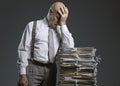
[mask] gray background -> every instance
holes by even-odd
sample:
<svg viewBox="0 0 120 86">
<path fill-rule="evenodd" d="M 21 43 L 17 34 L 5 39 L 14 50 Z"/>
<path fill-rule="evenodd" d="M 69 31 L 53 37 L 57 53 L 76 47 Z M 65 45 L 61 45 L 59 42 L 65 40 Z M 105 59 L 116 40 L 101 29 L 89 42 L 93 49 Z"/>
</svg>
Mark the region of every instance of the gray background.
<svg viewBox="0 0 120 86">
<path fill-rule="evenodd" d="M 119 80 L 120 72 L 119 68 L 120 62 L 119 64 L 120 56 L 119 58 L 120 43 L 119 34 L 120 30 L 120 26 L 117 26 L 120 24 L 119 15 L 119 5 L 118 1 L 114 0 L 102 0 L 63 0 L 63 1 L 68 7 L 70 12 L 68 22 L 67 22 L 70 32 L 72 33 L 75 40 L 75 46 L 80 47 L 87 47 L 85 46 L 92 47 L 90 46 L 97 48 L 97 55 L 101 56 L 102 60 L 98 67 L 98 86 L 119 86 L 120 82 Z M 18 73 L 16 61 L 17 61 L 17 48 L 19 44 L 24 28 L 28 22 L 32 21 L 33 20 L 41 19 L 46 16 L 49 7 L 55 0 L 29 0 L 19 1 L 21 0 L 11 1 L 13 0 L 3 1 L 1 0 L 0 5 L 0 86 L 16 86 L 16 85 L 18 78 Z"/>
</svg>

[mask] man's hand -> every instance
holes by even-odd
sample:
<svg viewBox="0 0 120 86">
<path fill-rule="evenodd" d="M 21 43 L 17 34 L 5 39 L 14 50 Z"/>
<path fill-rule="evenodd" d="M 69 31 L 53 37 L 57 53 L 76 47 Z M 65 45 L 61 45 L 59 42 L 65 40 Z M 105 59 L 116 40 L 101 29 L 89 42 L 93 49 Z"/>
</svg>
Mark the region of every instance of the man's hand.
<svg viewBox="0 0 120 86">
<path fill-rule="evenodd" d="M 59 24 L 61 25 L 65 25 L 68 17 L 68 14 L 69 12 L 67 7 L 63 7 L 59 9 L 58 12 L 60 16 Z"/>
<path fill-rule="evenodd" d="M 18 86 L 28 86 L 28 80 L 26 75 L 20 75 L 19 77 Z"/>
</svg>

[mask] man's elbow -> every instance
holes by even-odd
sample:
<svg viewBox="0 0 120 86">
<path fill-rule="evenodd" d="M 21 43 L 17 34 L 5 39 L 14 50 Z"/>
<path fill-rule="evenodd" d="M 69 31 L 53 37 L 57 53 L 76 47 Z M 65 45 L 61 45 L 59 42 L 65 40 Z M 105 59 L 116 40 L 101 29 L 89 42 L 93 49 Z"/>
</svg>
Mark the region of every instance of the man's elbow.
<svg viewBox="0 0 120 86">
<path fill-rule="evenodd" d="M 62 47 L 63 49 L 70 48 L 74 48 L 74 41 L 71 41 L 73 42 L 63 43 Z"/>
</svg>

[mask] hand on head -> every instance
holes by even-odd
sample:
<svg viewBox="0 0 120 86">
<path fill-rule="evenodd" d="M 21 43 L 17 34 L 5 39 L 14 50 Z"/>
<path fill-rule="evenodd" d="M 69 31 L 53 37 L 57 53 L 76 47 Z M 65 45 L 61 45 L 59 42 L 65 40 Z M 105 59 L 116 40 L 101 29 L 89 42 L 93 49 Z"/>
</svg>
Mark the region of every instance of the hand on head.
<svg viewBox="0 0 120 86">
<path fill-rule="evenodd" d="M 65 25 L 68 17 L 68 12 L 69 14 L 68 9 L 62 2 L 56 2 L 54 3 L 53 3 L 49 10 L 49 14 L 48 12 L 49 16 L 48 21 L 50 26 L 52 27 L 56 27 L 58 24 L 61 25 Z"/>
<path fill-rule="evenodd" d="M 66 23 L 68 16 L 68 8 L 64 6 L 62 7 L 58 10 L 58 12 L 60 15 L 60 19 L 59 24 L 62 25 L 66 24 Z"/>
</svg>

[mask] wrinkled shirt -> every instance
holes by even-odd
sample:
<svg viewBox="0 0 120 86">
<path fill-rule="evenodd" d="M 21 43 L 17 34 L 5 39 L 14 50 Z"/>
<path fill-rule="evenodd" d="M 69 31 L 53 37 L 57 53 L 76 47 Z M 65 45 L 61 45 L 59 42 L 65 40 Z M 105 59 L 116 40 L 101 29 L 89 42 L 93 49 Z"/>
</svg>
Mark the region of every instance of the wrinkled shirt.
<svg viewBox="0 0 120 86">
<path fill-rule="evenodd" d="M 48 24 L 46 18 L 39 20 L 37 20 L 36 30 L 35 31 L 35 36 L 34 51 L 34 55 L 33 59 L 34 59 L 43 63 L 47 63 L 49 62 L 48 53 L 48 34 L 49 36 L 48 31 L 49 29 Z M 28 59 L 31 59 L 31 47 L 32 33 L 33 25 L 33 21 L 29 22 L 26 26 L 22 35 L 22 37 L 20 43 L 18 47 L 18 59 L 17 63 L 19 64 L 20 74 L 26 74 L 26 68 L 28 65 Z M 63 26 L 58 25 L 57 27 L 57 31 L 58 33 L 55 32 L 54 35 L 54 50 L 56 54 L 57 52 L 58 48 L 60 44 L 60 41 L 58 39 L 62 38 L 61 47 L 64 48 L 74 48 L 74 40 L 71 33 L 69 31 L 67 27 L 67 25 L 61 25 Z M 58 37 L 57 34 L 61 35 L 59 37 L 61 38 L 56 38 Z"/>
</svg>

